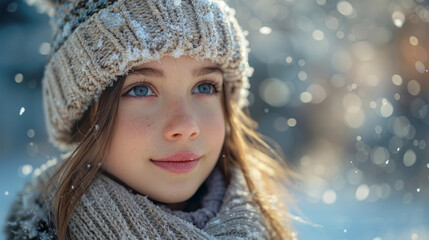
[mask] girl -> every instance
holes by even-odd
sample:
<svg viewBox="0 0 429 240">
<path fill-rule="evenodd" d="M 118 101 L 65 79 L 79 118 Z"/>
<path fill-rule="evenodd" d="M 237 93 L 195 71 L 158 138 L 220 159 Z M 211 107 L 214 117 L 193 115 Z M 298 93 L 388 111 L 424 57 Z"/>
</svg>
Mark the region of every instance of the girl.
<svg viewBox="0 0 429 240">
<path fill-rule="evenodd" d="M 60 164 L 54 164 L 41 174 L 21 192 L 12 207 L 6 228 L 7 235 L 11 239 L 220 239 L 232 238 L 255 239 L 293 239 L 282 201 L 284 197 L 279 190 L 290 175 L 281 156 L 269 146 L 255 130 L 256 126 L 245 111 L 248 82 L 251 70 L 248 64 L 248 44 L 234 17 L 234 11 L 221 1 L 213 0 L 101 0 L 97 1 L 60 1 L 48 3 L 54 29 L 53 50 L 46 67 L 43 82 L 44 106 L 50 140 L 62 150 L 72 150 Z"/>
</svg>

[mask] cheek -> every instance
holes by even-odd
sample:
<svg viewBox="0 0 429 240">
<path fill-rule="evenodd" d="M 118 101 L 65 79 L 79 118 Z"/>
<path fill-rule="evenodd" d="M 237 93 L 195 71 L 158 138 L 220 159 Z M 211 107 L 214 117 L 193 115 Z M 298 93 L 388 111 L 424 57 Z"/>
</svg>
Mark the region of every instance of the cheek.
<svg viewBox="0 0 429 240">
<path fill-rule="evenodd" d="M 225 134 L 225 121 L 222 110 L 218 109 L 219 110 L 207 112 L 204 116 L 202 120 L 202 123 L 207 132 L 211 133 L 210 134 L 213 138 L 212 140 L 216 142 L 216 143 L 223 142 Z"/>
<path fill-rule="evenodd" d="M 121 121 L 121 125 L 125 132 L 129 135 L 133 137 L 139 137 L 146 136 L 151 133 L 154 129 L 154 121 L 156 119 L 150 116 L 143 115 L 136 113 L 132 113 L 134 114 L 129 114 L 122 119 Z"/>
<path fill-rule="evenodd" d="M 137 112 L 133 112 L 119 111 L 118 114 L 114 133 L 112 137 L 112 143 L 111 148 L 118 149 L 122 152 L 126 151 L 126 154 L 141 153 L 142 149 L 149 146 L 148 143 L 154 134 L 156 126 L 155 127 L 156 117 L 145 115 Z"/>
</svg>

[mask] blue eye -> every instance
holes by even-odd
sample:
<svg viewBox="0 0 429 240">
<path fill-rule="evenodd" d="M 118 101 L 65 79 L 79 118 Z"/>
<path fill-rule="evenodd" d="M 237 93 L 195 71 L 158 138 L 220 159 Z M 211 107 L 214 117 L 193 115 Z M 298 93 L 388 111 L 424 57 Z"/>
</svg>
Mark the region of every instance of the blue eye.
<svg viewBox="0 0 429 240">
<path fill-rule="evenodd" d="M 132 96 L 139 97 L 143 97 L 153 95 L 153 93 L 151 89 L 147 86 L 143 85 L 139 85 L 130 89 L 127 93 L 128 94 Z"/>
<path fill-rule="evenodd" d="M 213 94 L 216 89 L 215 88 L 213 85 L 213 84 L 208 83 L 204 83 L 202 84 L 201 84 L 194 89 L 198 90 L 198 92 L 193 92 L 196 93 Z"/>
</svg>

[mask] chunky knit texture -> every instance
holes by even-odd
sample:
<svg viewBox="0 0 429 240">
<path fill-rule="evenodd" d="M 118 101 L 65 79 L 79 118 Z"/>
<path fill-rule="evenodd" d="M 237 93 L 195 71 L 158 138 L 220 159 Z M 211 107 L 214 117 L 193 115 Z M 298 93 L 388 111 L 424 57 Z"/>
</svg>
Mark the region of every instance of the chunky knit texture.
<svg viewBox="0 0 429 240">
<path fill-rule="evenodd" d="M 163 210 L 168 212 L 180 218 L 192 223 L 196 226 L 201 229 L 205 227 L 206 223 L 211 219 L 216 216 L 222 204 L 226 189 L 226 183 L 224 177 L 221 172 L 220 168 L 215 168 L 206 180 L 204 186 L 207 191 L 201 200 L 201 208 L 194 211 L 189 212 L 178 210 L 171 210 L 163 204 L 158 204 Z"/>
<path fill-rule="evenodd" d="M 190 56 L 198 60 L 209 59 L 220 67 L 224 73 L 225 93 L 227 98 L 237 102 L 238 107 L 247 106 L 248 78 L 252 73 L 252 68 L 248 64 L 248 43 L 234 16 L 235 11 L 219 0 L 136 0 L 62 1 L 58 0 L 51 12 L 53 17 L 52 22 L 54 31 L 53 50 L 44 72 L 43 85 L 44 107 L 49 139 L 62 150 L 72 150 L 76 144 L 71 137 L 73 127 L 93 102 L 102 94 L 103 90 L 121 76 L 125 75 L 135 66 L 148 62 L 158 60 L 165 56 L 179 57 L 183 55 Z"/>
<path fill-rule="evenodd" d="M 82 197 L 72 216 L 69 226 L 72 239 L 268 239 L 268 232 L 263 217 L 255 206 L 241 170 L 237 168 L 232 168 L 230 183 L 226 191 L 220 208 L 214 215 L 206 213 L 207 220 L 202 229 L 195 225 L 199 223 L 179 217 L 176 211 L 167 210 L 155 204 L 145 196 L 133 193 L 127 188 L 108 177 L 103 175 L 99 175 Z M 6 233 L 9 239 L 43 239 L 47 240 L 56 239 L 56 235 L 50 215 L 49 202 L 42 199 L 40 186 L 50 177 L 53 168 L 50 168 L 29 185 L 25 189 L 14 203 L 7 222 Z M 211 174 L 209 178 L 218 183 L 217 174 Z M 209 200 L 210 188 L 204 200 Z M 217 192 L 222 188 L 215 187 Z"/>
</svg>

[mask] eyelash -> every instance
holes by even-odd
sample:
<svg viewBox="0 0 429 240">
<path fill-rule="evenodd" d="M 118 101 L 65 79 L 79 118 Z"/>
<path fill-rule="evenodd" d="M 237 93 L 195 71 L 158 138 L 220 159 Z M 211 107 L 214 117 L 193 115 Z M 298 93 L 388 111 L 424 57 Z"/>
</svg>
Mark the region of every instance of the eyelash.
<svg viewBox="0 0 429 240">
<path fill-rule="evenodd" d="M 197 87 L 202 84 L 207 83 L 213 86 L 214 87 L 214 91 L 213 95 L 215 95 L 219 93 L 221 90 L 222 92 L 222 86 L 219 82 L 207 79 L 202 81 L 197 84 Z"/>
<path fill-rule="evenodd" d="M 205 79 L 207 80 L 203 80 L 196 85 L 196 87 L 201 86 L 199 85 L 207 83 L 214 87 L 214 92 L 211 94 L 205 94 L 208 95 L 216 95 L 220 92 L 222 91 L 222 84 L 221 84 L 218 82 L 213 80 Z M 130 91 L 135 87 L 140 86 L 145 86 L 151 89 L 151 91 L 155 92 L 152 88 L 150 83 L 145 81 L 141 81 L 134 84 L 123 94 L 123 96 L 127 96 Z M 131 96 L 134 97 L 140 98 L 145 97 L 150 97 L 148 96 L 140 96 L 142 97 L 136 96 Z"/>
</svg>

